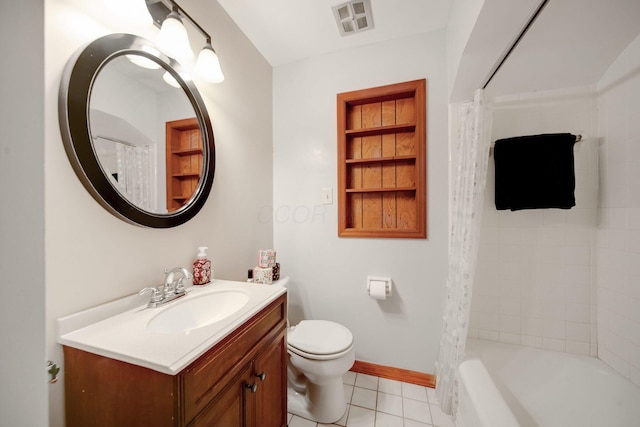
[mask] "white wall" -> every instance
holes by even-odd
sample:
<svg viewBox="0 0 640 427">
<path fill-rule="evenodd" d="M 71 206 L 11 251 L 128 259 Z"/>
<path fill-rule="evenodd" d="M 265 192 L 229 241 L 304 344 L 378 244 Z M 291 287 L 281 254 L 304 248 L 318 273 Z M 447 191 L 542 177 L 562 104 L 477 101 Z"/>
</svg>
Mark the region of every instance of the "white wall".
<svg viewBox="0 0 640 427">
<path fill-rule="evenodd" d="M 484 0 L 454 0 L 451 7 L 449 21 L 447 27 L 447 68 L 448 94 L 452 93 L 458 75 L 460 62 L 479 14 L 484 4 Z M 472 96 L 472 93 L 468 93 L 469 100 Z"/>
<path fill-rule="evenodd" d="M 4 134 L 0 141 L 0 193 L 2 200 L 0 204 L 0 275 L 3 281 L 0 302 L 0 426 L 47 426 L 47 391 L 44 323 L 45 319 L 44 189 L 44 112 L 42 106 L 43 92 L 44 40 L 43 36 L 44 6 L 42 1 L 29 0 L 17 2 L 0 2 L 0 52 L 12 59 L 3 63 L 0 90 L 0 123 Z M 16 48 L 15 41 L 23 41 L 23 47 Z"/>
<path fill-rule="evenodd" d="M 631 43 L 610 67 L 598 84 L 599 127 L 603 142 L 601 150 L 601 193 L 597 229 L 597 261 L 598 265 L 597 284 L 598 310 L 598 356 L 636 384 L 640 386 L 640 170 L 638 164 L 640 154 L 640 37 Z"/>
<path fill-rule="evenodd" d="M 497 99 L 494 104 L 492 140 L 508 137 L 546 133 L 565 132 L 582 135 L 585 139 L 574 146 L 576 178 L 576 206 L 569 210 L 555 209 L 543 209 L 512 211 L 497 211 L 495 207 L 495 171 L 493 155 L 489 161 L 477 275 L 474 287 L 469 336 L 587 355 L 596 355 L 595 318 L 595 229 L 597 194 L 597 107 L 594 87 L 581 88 L 523 94 Z"/>
<path fill-rule="evenodd" d="M 441 325 L 443 296 L 446 278 L 448 230 L 447 209 L 447 94 L 445 32 L 439 31 L 372 45 L 276 67 L 274 71 L 274 240 L 283 275 L 290 276 L 290 318 L 294 324 L 302 318 L 328 319 L 342 323 L 354 333 L 357 360 L 431 373 L 437 354 Z M 428 240 L 337 238 L 337 204 L 322 205 L 320 195 L 322 187 L 333 187 L 335 202 L 337 177 L 336 94 L 343 92 L 412 80 L 427 77 L 427 148 Z M 366 275 L 391 276 L 395 285 L 393 297 L 385 301 L 372 300 L 365 291 Z"/>
<path fill-rule="evenodd" d="M 86 191 L 74 173 L 64 151 L 58 124 L 57 96 L 62 70 L 67 60 L 78 47 L 102 35 L 114 32 L 128 32 L 152 38 L 158 33 L 154 26 L 142 26 L 128 18 L 128 13 L 133 3 L 126 0 L 105 0 L 88 2 L 80 0 L 53 0 L 47 2 L 45 42 L 45 125 L 46 279 L 47 299 L 46 303 L 47 347 L 48 356 L 62 365 L 61 347 L 56 344 L 55 319 L 65 315 L 133 293 L 146 286 L 159 284 L 163 278 L 163 269 L 178 266 L 191 267 L 198 245 L 209 246 L 215 275 L 220 278 L 243 280 L 248 268 L 254 266 L 258 248 L 272 246 L 272 223 L 261 219 L 260 210 L 272 202 L 272 125 L 271 68 L 216 2 L 185 1 L 180 3 L 211 35 L 226 76 L 225 82 L 219 85 L 198 84 L 209 111 L 214 129 L 217 161 L 212 192 L 201 212 L 188 223 L 172 229 L 147 229 L 128 224 L 109 214 Z M 63 380 L 51 388 L 50 426 L 63 426 Z M 194 51 L 198 52 L 206 40 L 194 31 L 191 36 Z M 37 254 L 38 246 L 34 245 L 29 250 Z"/>
<path fill-rule="evenodd" d="M 447 30 L 447 48 L 449 88 L 450 102 L 459 102 L 471 99 L 474 91 L 485 84 L 502 56 L 509 48 L 539 4 L 541 0 L 521 0 L 517 1 L 507 0 L 455 0 L 452 5 Z M 502 74 L 497 78 L 500 80 L 506 76 Z M 520 83 L 521 78 L 516 77 Z"/>
<path fill-rule="evenodd" d="M 449 14 L 449 21 L 447 24 L 447 87 L 450 98 L 454 97 L 454 88 L 460 81 L 460 65 L 476 21 L 485 3 L 485 0 L 453 0 Z M 466 96 L 466 100 L 473 98 L 473 90 L 478 87 L 472 87 L 470 91 L 461 96 Z M 474 74 L 481 74 L 478 78 L 482 78 L 482 73 L 476 70 Z M 458 101 L 461 99 L 454 99 Z"/>
</svg>

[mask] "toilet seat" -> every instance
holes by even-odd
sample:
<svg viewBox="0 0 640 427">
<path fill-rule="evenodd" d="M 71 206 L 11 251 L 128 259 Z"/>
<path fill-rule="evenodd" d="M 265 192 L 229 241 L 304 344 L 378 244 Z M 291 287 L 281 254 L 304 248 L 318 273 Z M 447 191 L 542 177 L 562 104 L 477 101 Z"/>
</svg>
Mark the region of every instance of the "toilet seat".
<svg viewBox="0 0 640 427">
<path fill-rule="evenodd" d="M 298 355 L 309 359 L 322 360 L 335 359 L 347 353 L 352 349 L 353 343 L 353 337 L 350 331 L 344 326 L 334 322 L 325 320 L 303 320 L 296 326 L 290 329 L 287 337 L 289 350 Z"/>
</svg>

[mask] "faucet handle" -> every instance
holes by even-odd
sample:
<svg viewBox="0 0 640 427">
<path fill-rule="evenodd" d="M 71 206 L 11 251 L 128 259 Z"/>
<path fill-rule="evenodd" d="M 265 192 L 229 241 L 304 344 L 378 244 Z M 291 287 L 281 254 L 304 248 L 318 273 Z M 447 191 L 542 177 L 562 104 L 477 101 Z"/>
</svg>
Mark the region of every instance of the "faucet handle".
<svg viewBox="0 0 640 427">
<path fill-rule="evenodd" d="M 175 282 L 171 281 L 164 284 L 163 288 L 163 292 L 166 298 L 170 297 L 171 296 L 175 293 Z"/>
<path fill-rule="evenodd" d="M 187 292 L 183 283 L 184 277 L 180 277 L 182 278 L 178 279 L 177 283 L 174 290 L 175 294 L 181 294 Z"/>
<path fill-rule="evenodd" d="M 139 290 L 139 295 L 143 295 L 144 293 L 148 291 L 152 291 L 151 300 L 150 298 L 150 303 L 160 302 L 164 299 L 163 295 L 157 287 L 145 287 L 145 288 L 140 291 Z"/>
</svg>

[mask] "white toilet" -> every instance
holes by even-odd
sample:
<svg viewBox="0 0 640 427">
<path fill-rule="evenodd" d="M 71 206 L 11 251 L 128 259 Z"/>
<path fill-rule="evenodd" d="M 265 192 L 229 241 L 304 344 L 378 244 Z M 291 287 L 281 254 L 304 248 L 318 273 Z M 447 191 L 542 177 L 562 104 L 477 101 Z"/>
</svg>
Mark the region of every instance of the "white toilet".
<svg viewBox="0 0 640 427">
<path fill-rule="evenodd" d="M 324 320 L 303 320 L 297 325 L 288 329 L 287 342 L 289 356 L 288 377 L 288 412 L 316 422 L 331 423 L 339 420 L 347 410 L 342 377 L 352 366 L 355 360 L 355 351 L 353 347 L 353 337 L 349 329 L 335 322 Z M 289 278 L 277 282 L 286 286 Z"/>
</svg>

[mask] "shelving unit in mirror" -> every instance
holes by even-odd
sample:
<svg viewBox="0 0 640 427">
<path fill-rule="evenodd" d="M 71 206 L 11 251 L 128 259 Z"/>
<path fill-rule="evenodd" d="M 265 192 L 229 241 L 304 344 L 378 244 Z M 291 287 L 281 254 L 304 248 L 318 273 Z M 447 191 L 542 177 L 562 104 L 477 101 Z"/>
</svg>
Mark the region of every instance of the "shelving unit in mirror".
<svg viewBox="0 0 640 427">
<path fill-rule="evenodd" d="M 194 117 L 181 120 L 166 122 L 166 156 L 167 180 L 166 184 L 167 192 L 167 212 L 173 212 L 179 209 L 188 202 L 196 191 L 199 184 L 202 171 L 203 149 L 200 129 L 197 119 Z"/>
</svg>

